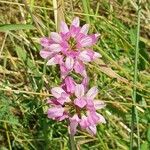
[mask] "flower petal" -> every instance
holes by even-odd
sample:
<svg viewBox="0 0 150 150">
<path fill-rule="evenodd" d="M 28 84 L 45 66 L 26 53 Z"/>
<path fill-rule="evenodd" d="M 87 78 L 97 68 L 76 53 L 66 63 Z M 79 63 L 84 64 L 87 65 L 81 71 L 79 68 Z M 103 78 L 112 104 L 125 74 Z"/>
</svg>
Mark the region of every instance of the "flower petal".
<svg viewBox="0 0 150 150">
<path fill-rule="evenodd" d="M 46 59 L 53 56 L 55 53 L 50 51 L 49 50 L 45 48 L 46 49 L 42 49 L 40 52 L 40 56 L 45 59 Z"/>
<path fill-rule="evenodd" d="M 96 112 L 93 112 L 89 114 L 87 120 L 88 118 L 88 122 L 92 125 L 96 125 L 97 124 L 99 120 L 99 115 L 98 117 Z"/>
<path fill-rule="evenodd" d="M 82 81 L 82 85 L 84 85 L 85 91 L 87 87 L 89 82 L 89 78 L 86 76 Z"/>
<path fill-rule="evenodd" d="M 61 76 L 62 80 L 63 79 L 68 75 L 69 71 L 64 64 L 61 64 L 60 66 Z"/>
<path fill-rule="evenodd" d="M 61 37 L 58 33 L 54 32 L 51 32 L 50 35 L 51 39 L 55 42 L 57 43 L 61 43 L 62 42 L 62 38 Z"/>
<path fill-rule="evenodd" d="M 93 44 L 92 39 L 90 36 L 86 36 L 82 38 L 80 42 L 81 46 L 84 47 L 91 46 Z"/>
<path fill-rule="evenodd" d="M 54 97 L 59 98 L 62 96 L 61 94 L 66 92 L 60 87 L 55 87 L 51 89 L 51 92 Z"/>
<path fill-rule="evenodd" d="M 55 57 L 52 57 L 51 60 L 50 58 L 46 64 L 47 65 L 53 65 L 57 64 L 55 60 Z"/>
<path fill-rule="evenodd" d="M 66 68 L 70 70 L 73 68 L 74 63 L 74 59 L 71 57 L 67 57 L 65 63 Z"/>
<path fill-rule="evenodd" d="M 65 83 L 67 91 L 67 92 L 74 93 L 75 89 L 75 82 L 72 77 L 66 77 L 65 79 Z"/>
<path fill-rule="evenodd" d="M 86 100 L 87 105 L 86 106 L 87 110 L 89 110 L 91 112 L 95 112 L 96 110 L 94 106 L 94 104 L 93 100 L 89 99 Z"/>
<path fill-rule="evenodd" d="M 73 37 L 77 39 L 78 35 L 79 35 L 80 29 L 79 27 L 71 26 L 70 28 L 70 32 L 69 32 L 71 37 Z"/>
<path fill-rule="evenodd" d="M 93 34 L 88 36 L 91 37 L 92 41 L 92 44 L 95 44 L 97 41 L 100 35 L 101 34 L 96 33 L 98 34 Z"/>
<path fill-rule="evenodd" d="M 56 119 L 56 120 L 61 121 L 69 117 L 68 115 L 64 113 L 63 115 L 57 118 Z"/>
<path fill-rule="evenodd" d="M 95 59 L 103 56 L 99 53 L 95 52 L 94 53 L 93 59 Z"/>
<path fill-rule="evenodd" d="M 95 135 L 97 131 L 96 126 L 97 125 L 92 125 L 87 128 L 86 129 L 89 134 L 94 135 Z"/>
<path fill-rule="evenodd" d="M 47 47 L 51 45 L 52 44 L 52 40 L 50 38 L 44 37 L 40 39 L 40 44 L 45 47 Z"/>
<path fill-rule="evenodd" d="M 48 118 L 55 119 L 57 118 L 55 117 L 61 117 L 62 116 L 64 112 L 64 108 L 60 106 L 56 107 L 53 107 L 49 109 L 48 110 Z"/>
<path fill-rule="evenodd" d="M 80 31 L 80 33 L 82 33 L 86 35 L 88 32 L 89 28 L 89 24 L 84 24 L 86 25 L 83 25 Z"/>
<path fill-rule="evenodd" d="M 75 96 L 78 98 L 82 98 L 80 97 L 84 96 L 84 86 L 81 84 L 77 84 L 75 88 Z"/>
<path fill-rule="evenodd" d="M 96 110 L 104 108 L 106 105 L 103 101 L 98 100 L 94 100 L 94 106 Z"/>
<path fill-rule="evenodd" d="M 81 98 L 82 99 L 78 98 L 74 100 L 74 104 L 79 107 L 82 108 L 86 105 L 86 101 L 85 100 Z"/>
<path fill-rule="evenodd" d="M 69 33 L 69 31 L 68 27 L 66 23 L 62 21 L 60 27 L 60 32 L 64 33 L 65 35 L 68 31 Z"/>
<path fill-rule="evenodd" d="M 48 47 L 49 49 L 50 50 L 54 52 L 59 52 L 63 49 L 62 48 L 59 44 L 52 44 Z"/>
<path fill-rule="evenodd" d="M 50 65 L 61 64 L 63 59 L 63 56 L 61 55 L 56 55 L 49 60 L 48 61 L 46 65 Z"/>
<path fill-rule="evenodd" d="M 94 99 L 98 93 L 98 91 L 97 87 L 93 87 L 87 92 L 86 97 L 90 99 Z"/>
<path fill-rule="evenodd" d="M 76 27 L 79 27 L 80 21 L 79 22 L 79 17 L 75 17 L 72 22 L 72 25 Z"/>
<path fill-rule="evenodd" d="M 75 135 L 76 131 L 76 129 L 78 125 L 79 120 L 80 120 L 76 114 L 71 118 L 70 119 L 70 131 L 71 135 Z"/>
<path fill-rule="evenodd" d="M 78 57 L 81 61 L 86 62 L 90 62 L 91 60 L 90 56 L 89 56 L 87 51 L 82 51 L 79 55 L 79 57 Z"/>
<path fill-rule="evenodd" d="M 82 75 L 85 69 L 85 67 L 82 61 L 78 60 L 80 61 L 76 61 L 74 65 L 74 69 L 76 73 L 78 73 Z"/>
<path fill-rule="evenodd" d="M 84 115 L 83 114 L 79 123 L 82 129 L 83 128 L 84 129 L 90 126 L 90 124 L 87 120 L 87 117 Z"/>
<path fill-rule="evenodd" d="M 99 123 L 106 123 L 106 120 L 105 119 L 101 114 L 97 113 L 96 114 L 99 118 L 98 124 Z"/>
</svg>

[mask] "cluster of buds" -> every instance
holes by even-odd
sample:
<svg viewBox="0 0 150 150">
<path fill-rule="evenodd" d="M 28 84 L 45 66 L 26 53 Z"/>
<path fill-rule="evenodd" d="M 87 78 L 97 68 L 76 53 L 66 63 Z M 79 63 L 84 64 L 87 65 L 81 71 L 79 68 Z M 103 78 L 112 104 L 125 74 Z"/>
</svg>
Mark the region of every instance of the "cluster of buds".
<svg viewBox="0 0 150 150">
<path fill-rule="evenodd" d="M 46 65 L 54 65 L 58 64 L 60 68 L 61 77 L 63 81 L 61 85 L 57 87 L 52 88 L 51 91 L 53 98 L 49 99 L 48 103 L 50 107 L 48 110 L 48 118 L 56 120 L 61 121 L 66 119 L 69 123 L 69 129 L 71 134 L 74 135 L 79 124 L 82 129 L 88 130 L 86 131 L 93 135 L 96 134 L 96 125 L 99 123 L 105 123 L 105 118 L 95 111 L 102 108 L 106 106 L 102 101 L 94 99 L 98 93 L 97 87 L 93 87 L 88 90 L 88 78 L 85 67 L 85 64 L 94 60 L 102 56 L 98 53 L 93 51 L 92 46 L 94 44 L 98 41 L 99 34 L 95 34 L 87 35 L 90 25 L 86 24 L 81 27 L 79 26 L 80 22 L 77 16 L 72 22 L 70 29 L 65 22 L 61 22 L 60 29 L 60 33 L 51 32 L 50 37 L 45 37 L 41 39 L 41 44 L 43 48 L 40 52 L 41 57 L 48 60 Z M 72 71 L 82 76 L 82 82 L 78 85 L 75 80 L 69 75 Z"/>
</svg>

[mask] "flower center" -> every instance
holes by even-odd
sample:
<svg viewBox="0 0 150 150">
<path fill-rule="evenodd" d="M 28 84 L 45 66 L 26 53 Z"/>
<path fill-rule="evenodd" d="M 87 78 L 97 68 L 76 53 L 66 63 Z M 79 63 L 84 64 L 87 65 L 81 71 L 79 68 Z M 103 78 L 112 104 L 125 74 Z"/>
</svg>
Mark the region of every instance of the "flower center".
<svg viewBox="0 0 150 150">
<path fill-rule="evenodd" d="M 68 41 L 69 47 L 70 45 L 70 50 L 76 50 L 76 47 L 77 43 L 75 38 L 71 37 L 70 37 Z"/>
</svg>

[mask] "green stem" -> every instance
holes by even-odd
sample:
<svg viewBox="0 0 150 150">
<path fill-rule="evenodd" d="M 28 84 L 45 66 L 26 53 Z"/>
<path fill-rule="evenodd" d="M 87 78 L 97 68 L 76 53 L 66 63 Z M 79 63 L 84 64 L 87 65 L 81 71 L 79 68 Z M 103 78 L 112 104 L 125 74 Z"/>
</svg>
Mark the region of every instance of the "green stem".
<svg viewBox="0 0 150 150">
<path fill-rule="evenodd" d="M 137 135 L 138 137 L 137 142 L 138 146 L 138 150 L 140 150 L 140 138 L 139 125 L 139 121 L 138 112 L 135 106 L 136 102 L 136 98 L 137 100 L 136 96 L 137 90 L 136 86 L 137 80 L 138 66 L 139 50 L 139 45 L 140 29 L 140 15 L 141 11 L 140 4 L 140 0 L 138 0 L 138 18 L 137 27 L 136 40 L 135 55 L 134 70 L 134 79 L 133 84 L 134 82 L 133 93 L 133 99 L 132 114 L 131 130 L 131 135 L 130 150 L 134 149 L 133 148 L 133 144 L 134 132 L 134 128 L 135 122 L 136 120 Z"/>
<path fill-rule="evenodd" d="M 74 140 L 74 136 L 71 134 L 69 134 L 70 147 L 71 150 L 76 150 L 75 141 Z"/>
</svg>

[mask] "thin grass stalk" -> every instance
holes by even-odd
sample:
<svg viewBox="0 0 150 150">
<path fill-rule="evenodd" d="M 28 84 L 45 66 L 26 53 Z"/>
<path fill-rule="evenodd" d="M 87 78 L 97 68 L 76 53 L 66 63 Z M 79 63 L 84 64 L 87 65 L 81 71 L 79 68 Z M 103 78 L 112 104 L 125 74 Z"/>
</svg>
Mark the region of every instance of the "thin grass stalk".
<svg viewBox="0 0 150 150">
<path fill-rule="evenodd" d="M 82 0 L 83 8 L 85 13 L 88 14 L 89 14 L 88 5 L 89 7 L 88 0 Z M 89 15 L 87 15 L 85 16 L 86 22 L 90 24 L 90 20 Z"/>
<path fill-rule="evenodd" d="M 7 126 L 6 122 L 5 121 L 4 126 L 6 130 L 6 135 L 8 144 L 9 150 L 12 150 L 10 139 Z"/>
<path fill-rule="evenodd" d="M 133 99 L 132 114 L 131 129 L 131 135 L 130 146 L 130 150 L 134 149 L 133 148 L 134 131 L 134 126 L 136 121 L 137 134 L 138 138 L 137 137 L 137 142 L 138 150 L 140 150 L 140 139 L 139 124 L 139 120 L 137 108 L 135 107 L 136 101 L 137 88 L 136 86 L 137 82 L 138 70 L 138 66 L 139 50 L 139 45 L 140 29 L 140 17 L 141 11 L 140 4 L 140 0 L 138 0 L 138 14 L 137 27 L 136 40 L 135 55 L 134 70 L 134 77 L 133 84 L 134 82 L 133 91 Z"/>
</svg>

